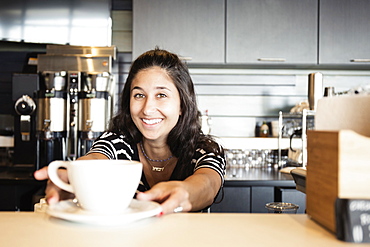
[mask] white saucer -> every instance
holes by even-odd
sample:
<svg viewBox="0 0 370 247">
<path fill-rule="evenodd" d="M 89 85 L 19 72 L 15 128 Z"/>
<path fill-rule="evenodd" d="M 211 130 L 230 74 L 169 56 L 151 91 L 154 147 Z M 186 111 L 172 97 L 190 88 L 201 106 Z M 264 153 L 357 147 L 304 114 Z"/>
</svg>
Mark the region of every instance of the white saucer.
<svg viewBox="0 0 370 247">
<path fill-rule="evenodd" d="M 156 215 L 160 213 L 162 209 L 158 203 L 149 201 L 141 201 L 133 199 L 129 206 L 127 210 L 121 214 L 108 215 L 100 214 L 95 214 L 84 210 L 77 205 L 71 200 L 61 201 L 55 204 L 49 206 L 46 212 L 51 216 L 70 221 L 89 224 L 110 226 L 115 225 L 122 225 L 138 220 Z"/>
</svg>

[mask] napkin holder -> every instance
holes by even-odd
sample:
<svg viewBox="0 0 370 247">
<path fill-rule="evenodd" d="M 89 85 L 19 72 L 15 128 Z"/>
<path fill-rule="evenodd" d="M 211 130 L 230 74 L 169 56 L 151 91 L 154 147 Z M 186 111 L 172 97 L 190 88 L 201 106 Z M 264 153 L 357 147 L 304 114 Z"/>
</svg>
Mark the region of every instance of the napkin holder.
<svg viewBox="0 0 370 247">
<path fill-rule="evenodd" d="M 370 200 L 370 138 L 359 134 L 351 130 L 326 131 L 310 130 L 307 134 L 307 146 L 308 152 L 306 184 L 306 212 L 312 219 L 332 232 L 337 233 L 335 207 L 337 199 L 357 199 Z"/>
</svg>

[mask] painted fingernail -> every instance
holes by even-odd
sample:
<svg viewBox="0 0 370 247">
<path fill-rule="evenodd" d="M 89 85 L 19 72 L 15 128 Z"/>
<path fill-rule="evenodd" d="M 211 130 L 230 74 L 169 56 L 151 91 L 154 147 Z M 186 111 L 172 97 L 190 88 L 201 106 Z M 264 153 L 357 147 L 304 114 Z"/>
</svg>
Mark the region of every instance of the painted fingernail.
<svg viewBox="0 0 370 247">
<path fill-rule="evenodd" d="M 161 212 L 156 216 L 159 217 L 160 217 L 164 214 L 163 211 Z"/>
</svg>

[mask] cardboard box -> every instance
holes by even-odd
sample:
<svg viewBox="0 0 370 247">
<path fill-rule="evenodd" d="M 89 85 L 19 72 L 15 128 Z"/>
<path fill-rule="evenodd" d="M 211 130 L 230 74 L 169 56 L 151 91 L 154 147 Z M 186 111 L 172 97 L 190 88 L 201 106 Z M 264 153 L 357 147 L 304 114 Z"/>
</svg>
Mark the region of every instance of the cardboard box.
<svg viewBox="0 0 370 247">
<path fill-rule="evenodd" d="M 359 134 L 351 130 L 327 131 L 310 130 L 307 134 L 307 146 L 308 152 L 306 184 L 306 212 L 312 219 L 334 233 L 336 232 L 335 211 L 335 202 L 337 198 L 350 199 L 370 199 L 370 138 Z M 370 128 L 370 124 L 366 127 Z"/>
<path fill-rule="evenodd" d="M 370 137 L 370 95 L 350 95 L 346 96 L 330 97 L 325 97 L 319 100 L 315 116 L 315 130 L 326 130 L 330 131 L 335 130 L 354 130 L 355 132 L 364 136 Z"/>
</svg>

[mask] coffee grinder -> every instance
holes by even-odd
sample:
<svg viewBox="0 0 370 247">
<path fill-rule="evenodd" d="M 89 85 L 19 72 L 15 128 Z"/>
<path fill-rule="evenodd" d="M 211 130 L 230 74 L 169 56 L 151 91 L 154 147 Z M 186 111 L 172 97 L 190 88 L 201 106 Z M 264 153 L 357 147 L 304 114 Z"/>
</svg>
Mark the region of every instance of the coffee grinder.
<svg viewBox="0 0 370 247">
<path fill-rule="evenodd" d="M 36 103 L 34 99 L 34 93 L 38 87 L 38 79 L 37 74 L 27 74 L 15 73 L 12 78 L 12 97 L 14 104 L 14 151 L 12 168 L 18 170 L 33 170 L 36 162 L 36 109 L 37 111 Z"/>
</svg>

